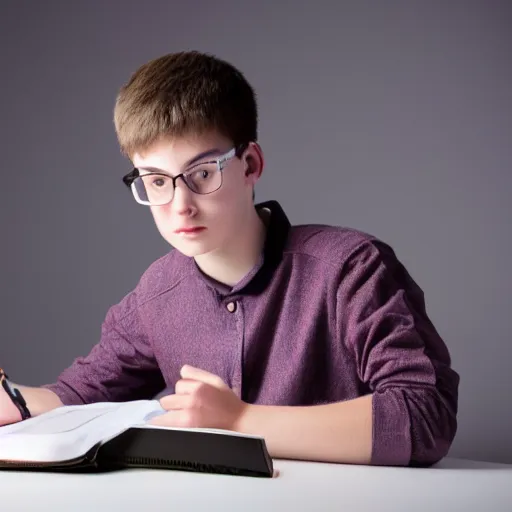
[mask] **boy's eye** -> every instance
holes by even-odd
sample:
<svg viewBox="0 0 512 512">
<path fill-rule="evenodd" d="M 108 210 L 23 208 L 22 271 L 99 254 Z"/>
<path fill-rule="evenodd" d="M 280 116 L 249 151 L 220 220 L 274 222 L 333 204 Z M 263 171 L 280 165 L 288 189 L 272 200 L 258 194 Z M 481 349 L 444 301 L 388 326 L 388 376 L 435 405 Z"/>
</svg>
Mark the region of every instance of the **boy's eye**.
<svg viewBox="0 0 512 512">
<path fill-rule="evenodd" d="M 213 166 L 206 165 L 194 171 L 187 175 L 187 178 L 191 181 L 195 183 L 211 180 L 216 170 L 217 169 Z"/>
<path fill-rule="evenodd" d="M 151 188 L 156 189 L 160 189 L 165 187 L 169 184 L 171 180 L 163 176 L 153 176 L 149 175 L 146 182 Z"/>
</svg>

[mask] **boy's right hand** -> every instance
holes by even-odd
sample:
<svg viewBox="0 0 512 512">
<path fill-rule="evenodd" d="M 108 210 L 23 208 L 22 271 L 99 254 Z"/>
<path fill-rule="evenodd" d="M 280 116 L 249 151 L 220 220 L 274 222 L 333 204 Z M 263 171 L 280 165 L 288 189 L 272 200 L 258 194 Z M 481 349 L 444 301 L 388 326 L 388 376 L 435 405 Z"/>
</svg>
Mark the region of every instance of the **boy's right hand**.
<svg viewBox="0 0 512 512">
<path fill-rule="evenodd" d="M 0 427 L 6 425 L 19 422 L 23 419 L 20 412 L 7 393 L 4 388 L 0 384 Z"/>
</svg>

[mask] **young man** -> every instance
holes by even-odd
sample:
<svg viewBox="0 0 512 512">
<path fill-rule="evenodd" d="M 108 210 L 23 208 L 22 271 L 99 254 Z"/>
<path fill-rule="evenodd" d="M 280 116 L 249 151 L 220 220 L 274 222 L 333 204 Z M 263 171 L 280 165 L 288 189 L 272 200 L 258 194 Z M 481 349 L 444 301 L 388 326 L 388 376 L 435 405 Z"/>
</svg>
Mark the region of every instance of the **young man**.
<svg viewBox="0 0 512 512">
<path fill-rule="evenodd" d="M 215 57 L 191 51 L 164 56 L 141 67 L 119 93 L 115 108 L 115 126 L 121 147 L 136 168 L 124 178 L 138 203 L 149 206 L 160 234 L 175 248 L 150 266 L 132 292 L 107 312 L 100 340 L 87 357 L 79 357 L 53 384 L 38 388 L 17 386 L 4 379 L 0 397 L 0 418 L 4 424 L 23 419 L 12 392 L 18 387 L 32 416 L 68 404 L 149 399 L 168 387 L 171 391 L 160 400 L 167 413 L 152 421 L 168 426 L 225 428 L 265 436 L 271 456 L 348 463 L 391 465 L 430 465 L 446 455 L 455 435 L 459 376 L 451 368 L 449 352 L 427 315 L 422 292 L 386 243 L 353 229 L 320 225 L 292 226 L 277 201 L 253 205 L 253 190 L 264 169 L 264 156 L 257 142 L 257 112 L 254 92 L 241 73 L 231 65 Z"/>
</svg>

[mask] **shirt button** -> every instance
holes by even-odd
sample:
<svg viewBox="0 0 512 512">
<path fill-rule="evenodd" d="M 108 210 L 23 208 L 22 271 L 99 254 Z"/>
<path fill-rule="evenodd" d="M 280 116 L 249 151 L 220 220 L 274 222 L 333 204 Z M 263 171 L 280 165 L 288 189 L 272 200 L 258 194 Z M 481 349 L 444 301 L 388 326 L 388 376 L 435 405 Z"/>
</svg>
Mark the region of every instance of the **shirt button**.
<svg viewBox="0 0 512 512">
<path fill-rule="evenodd" d="M 234 302 L 229 302 L 226 307 L 227 307 L 227 310 L 232 313 L 233 312 L 236 310 L 236 303 Z"/>
</svg>

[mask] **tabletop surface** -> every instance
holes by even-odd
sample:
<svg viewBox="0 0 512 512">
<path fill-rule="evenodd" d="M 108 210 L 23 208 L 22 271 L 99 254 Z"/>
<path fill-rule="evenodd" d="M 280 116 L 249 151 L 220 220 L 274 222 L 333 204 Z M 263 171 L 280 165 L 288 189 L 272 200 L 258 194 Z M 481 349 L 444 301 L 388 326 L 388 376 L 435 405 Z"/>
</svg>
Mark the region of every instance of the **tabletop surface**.
<svg viewBox="0 0 512 512">
<path fill-rule="evenodd" d="M 512 465 L 490 463 L 450 458 L 446 458 L 435 466 L 427 468 L 375 467 L 282 460 L 274 460 L 275 476 L 271 479 L 163 470 L 132 469 L 100 474 L 64 474 L 15 471 L 0 471 L 0 504 L 2 509 L 8 511 L 47 510 L 55 511 L 110 510 L 136 511 L 158 509 L 179 511 L 198 510 L 313 510 L 362 511 L 456 511 L 512 511 Z"/>
</svg>

